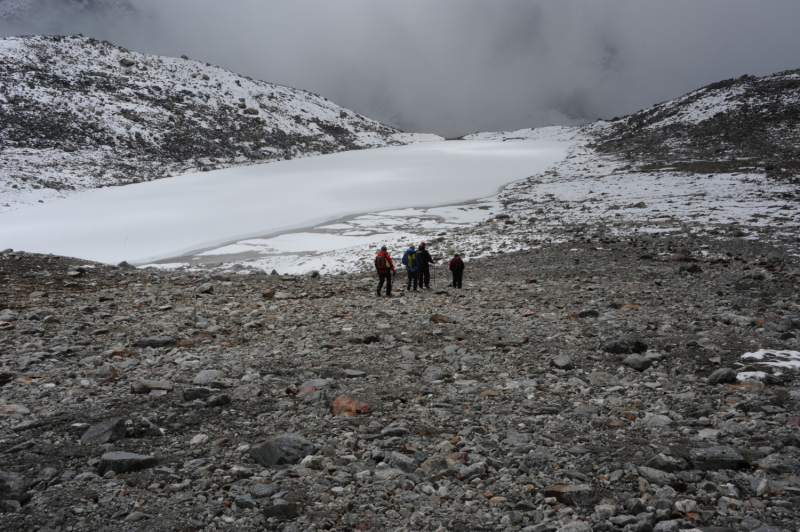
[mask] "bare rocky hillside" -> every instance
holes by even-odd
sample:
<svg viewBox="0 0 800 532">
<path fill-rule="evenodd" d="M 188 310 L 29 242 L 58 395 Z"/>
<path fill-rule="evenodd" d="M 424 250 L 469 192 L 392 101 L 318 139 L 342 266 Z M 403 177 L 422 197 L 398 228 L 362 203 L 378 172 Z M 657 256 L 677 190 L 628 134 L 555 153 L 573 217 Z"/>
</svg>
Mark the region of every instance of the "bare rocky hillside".
<svg viewBox="0 0 800 532">
<path fill-rule="evenodd" d="M 800 70 L 791 70 L 763 77 L 748 76 L 717 82 L 678 98 L 603 124 L 601 137 L 594 146 L 599 152 L 618 154 L 632 161 L 640 160 L 649 164 L 648 168 L 669 168 L 707 173 L 759 169 L 783 177 L 796 174 L 800 166 Z"/>
</svg>

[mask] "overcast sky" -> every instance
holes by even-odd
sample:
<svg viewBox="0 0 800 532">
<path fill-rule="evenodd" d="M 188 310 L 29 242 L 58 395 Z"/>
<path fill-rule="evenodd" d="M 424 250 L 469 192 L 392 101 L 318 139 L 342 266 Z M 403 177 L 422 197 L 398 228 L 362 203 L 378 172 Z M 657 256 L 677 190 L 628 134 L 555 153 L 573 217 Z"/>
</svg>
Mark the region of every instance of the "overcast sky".
<svg viewBox="0 0 800 532">
<path fill-rule="evenodd" d="M 403 130 L 454 136 L 478 131 L 505 130 L 607 118 L 630 113 L 719 80 L 748 74 L 761 75 L 800 67 L 800 0 L 580 0 L 498 0 L 351 1 L 191 0 L 30 0 L 36 5 L 61 5 L 60 11 L 33 9 L 26 19 L 0 23 L 0 35 L 41 33 L 82 34 L 108 40 L 136 51 L 175 56 L 184 54 L 249 76 L 318 93 L 339 104 Z M 132 4 L 136 13 L 126 15 L 110 10 L 63 10 L 70 2 Z M 29 0 L 0 0 L 7 3 Z"/>
</svg>

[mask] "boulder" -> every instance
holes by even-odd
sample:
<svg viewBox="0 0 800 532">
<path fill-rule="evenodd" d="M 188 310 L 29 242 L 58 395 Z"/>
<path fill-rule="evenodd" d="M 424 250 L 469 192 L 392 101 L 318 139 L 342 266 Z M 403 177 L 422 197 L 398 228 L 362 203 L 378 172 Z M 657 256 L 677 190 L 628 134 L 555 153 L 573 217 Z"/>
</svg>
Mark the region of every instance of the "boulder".
<svg viewBox="0 0 800 532">
<path fill-rule="evenodd" d="M 173 346 L 175 342 L 173 338 L 169 336 L 155 336 L 153 337 L 147 337 L 139 340 L 135 342 L 134 346 L 141 348 L 148 348 L 146 347 L 156 348 Z"/>
<path fill-rule="evenodd" d="M 306 456 L 314 453 L 315 449 L 313 444 L 301 436 L 295 433 L 286 433 L 279 436 L 253 446 L 250 451 L 250 456 L 257 462 L 265 467 L 270 467 L 277 464 L 294 464 L 298 462 Z"/>
<path fill-rule="evenodd" d="M 708 385 L 716 385 L 722 383 L 735 383 L 737 380 L 737 372 L 730 368 L 720 368 L 712 373 L 708 378 Z"/>
<path fill-rule="evenodd" d="M 747 463 L 739 452 L 732 448 L 727 446 L 716 446 L 702 449 L 691 449 L 689 452 L 689 458 L 693 464 L 695 469 L 707 471 L 724 470 L 734 470 L 746 466 Z"/>
<path fill-rule="evenodd" d="M 133 472 L 157 466 L 157 460 L 154 456 L 148 455 L 142 455 L 126 452 L 110 452 L 102 455 L 100 461 L 99 468 L 102 475 L 108 471 L 113 471 L 119 473 Z"/>
<path fill-rule="evenodd" d="M 124 420 L 120 418 L 112 418 L 91 427 L 82 435 L 80 440 L 82 444 L 91 445 L 97 445 L 115 442 L 125 437 L 126 433 L 126 428 Z"/>
<path fill-rule="evenodd" d="M 689 467 L 685 460 L 678 457 L 676 457 L 660 453 L 650 458 L 644 465 L 649 468 L 657 469 L 665 472 L 672 473 L 687 470 Z"/>
<path fill-rule="evenodd" d="M 800 474 L 800 461 L 797 459 L 789 455 L 783 455 L 779 453 L 774 453 L 758 461 L 757 464 L 759 468 L 764 470 L 771 474 L 778 475 L 791 475 Z"/>
<path fill-rule="evenodd" d="M 634 354 L 627 357 L 622 363 L 636 370 L 641 372 L 649 368 L 652 364 L 652 360 L 638 354 Z"/>
<path fill-rule="evenodd" d="M 664 486 L 674 484 L 678 479 L 671 473 L 656 469 L 644 466 L 639 466 L 638 471 L 640 476 L 652 484 Z"/>
</svg>

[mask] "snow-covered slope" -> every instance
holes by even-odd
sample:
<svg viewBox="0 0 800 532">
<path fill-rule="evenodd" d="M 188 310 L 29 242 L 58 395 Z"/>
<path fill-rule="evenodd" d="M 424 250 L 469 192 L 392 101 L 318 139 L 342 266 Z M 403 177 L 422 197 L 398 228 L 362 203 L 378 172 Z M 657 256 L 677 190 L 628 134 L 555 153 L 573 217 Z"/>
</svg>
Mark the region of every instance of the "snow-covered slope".
<svg viewBox="0 0 800 532">
<path fill-rule="evenodd" d="M 584 131 L 597 136 L 596 148 L 599 152 L 620 155 L 629 159 L 648 162 L 655 168 L 670 167 L 702 173 L 739 170 L 754 170 L 791 173 L 800 168 L 800 70 L 791 70 L 763 77 L 748 76 L 717 82 L 670 101 L 659 104 L 626 117 L 584 126 Z"/>
<path fill-rule="evenodd" d="M 60 196 L 68 191 L 146 181 L 175 174 L 360 149 L 442 139 L 436 135 L 406 134 L 339 106 L 316 94 L 245 77 L 200 61 L 143 54 L 85 37 L 36 36 L 0 38 L 0 210 Z"/>
</svg>

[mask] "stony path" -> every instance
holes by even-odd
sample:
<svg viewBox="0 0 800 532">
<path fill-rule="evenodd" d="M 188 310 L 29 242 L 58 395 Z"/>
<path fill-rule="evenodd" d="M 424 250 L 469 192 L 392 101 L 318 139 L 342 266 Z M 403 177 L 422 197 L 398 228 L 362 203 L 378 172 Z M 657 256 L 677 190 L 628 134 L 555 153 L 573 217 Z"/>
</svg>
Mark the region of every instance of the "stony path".
<svg viewBox="0 0 800 532">
<path fill-rule="evenodd" d="M 740 359 L 745 352 L 797 350 L 797 261 L 756 242 L 697 238 L 679 245 L 654 239 L 595 242 L 590 238 L 469 262 L 464 290 L 442 288 L 378 299 L 371 275 L 297 277 L 124 269 L 57 257 L 11 252 L 0 254 L 0 490 L 3 530 L 480 530 L 669 532 L 697 527 L 798 529 L 800 500 L 800 380 L 796 369 L 770 367 Z M 765 371 L 761 379 L 736 380 L 737 371 Z M 657 255 L 673 246 L 673 260 Z"/>
</svg>

